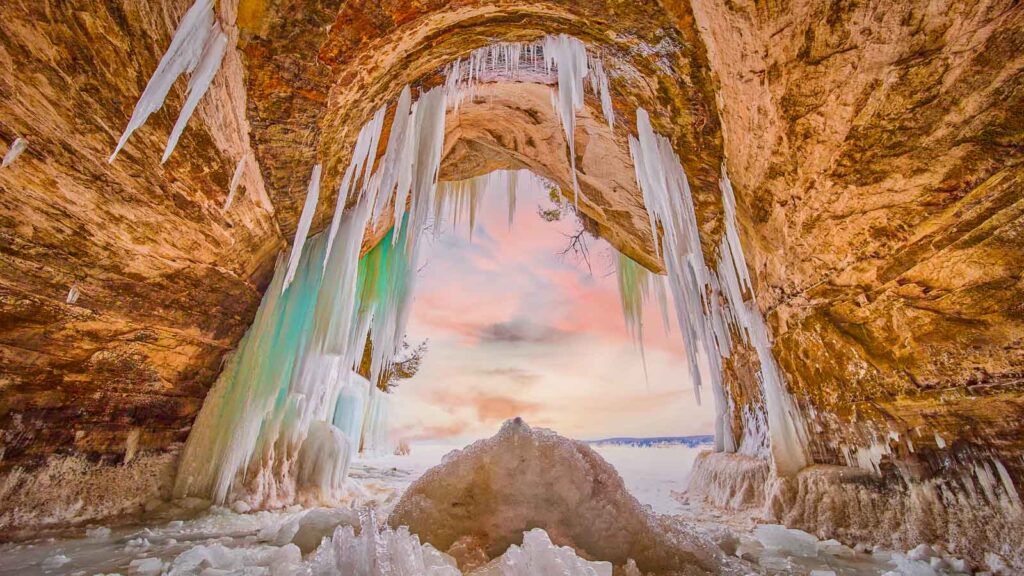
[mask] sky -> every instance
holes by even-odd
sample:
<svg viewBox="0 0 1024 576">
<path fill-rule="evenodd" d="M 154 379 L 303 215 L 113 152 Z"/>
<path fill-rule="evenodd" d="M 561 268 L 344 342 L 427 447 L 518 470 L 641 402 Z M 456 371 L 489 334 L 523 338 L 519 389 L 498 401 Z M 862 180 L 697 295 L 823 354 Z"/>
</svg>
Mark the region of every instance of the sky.
<svg viewBox="0 0 1024 576">
<path fill-rule="evenodd" d="M 449 223 L 442 235 L 432 241 L 420 267 L 407 334 L 411 345 L 428 339 L 428 348 L 418 375 L 401 382 L 391 402 L 392 436 L 410 441 L 460 444 L 495 434 L 504 420 L 520 415 L 528 424 L 552 429 L 564 435 L 584 440 L 618 436 L 672 436 L 713 433 L 713 413 L 709 401 L 698 407 L 690 384 L 683 346 L 677 328 L 666 334 L 657 305 L 652 301 L 645 308 L 646 381 L 639 351 L 627 332 L 621 310 L 615 268 L 616 250 L 602 240 L 588 237 L 590 268 L 578 257 L 560 255 L 578 224 L 571 212 L 555 222 L 544 222 L 537 210 L 554 206 L 540 191 L 527 194 L 519 190 L 515 222 L 510 230 L 505 190 L 488 190 L 471 240 L 465 222 L 453 232 Z"/>
</svg>

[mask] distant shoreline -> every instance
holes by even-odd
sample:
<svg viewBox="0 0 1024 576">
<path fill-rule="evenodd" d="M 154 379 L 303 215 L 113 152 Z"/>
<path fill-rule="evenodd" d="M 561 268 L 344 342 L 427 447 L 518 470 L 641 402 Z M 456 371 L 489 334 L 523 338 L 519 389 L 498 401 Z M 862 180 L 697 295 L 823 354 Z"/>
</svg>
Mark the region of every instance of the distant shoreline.
<svg viewBox="0 0 1024 576">
<path fill-rule="evenodd" d="M 620 446 L 643 447 L 682 445 L 690 447 L 695 447 L 713 444 L 714 440 L 714 435 L 695 435 L 691 436 L 665 437 L 652 437 L 648 438 L 636 437 L 617 437 L 592 440 L 585 440 L 584 442 L 593 446 Z"/>
</svg>

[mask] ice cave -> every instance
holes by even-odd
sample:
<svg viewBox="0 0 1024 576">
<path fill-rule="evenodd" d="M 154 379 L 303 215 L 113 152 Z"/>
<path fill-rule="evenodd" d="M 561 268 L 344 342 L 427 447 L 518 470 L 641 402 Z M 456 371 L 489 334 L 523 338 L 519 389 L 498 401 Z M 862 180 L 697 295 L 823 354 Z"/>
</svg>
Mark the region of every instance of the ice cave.
<svg viewBox="0 0 1024 576">
<path fill-rule="evenodd" d="M 429 0 L 8 0 L 0 9 L 0 574 L 453 576 L 898 575 L 1024 574 L 1024 6 L 1015 0 Z"/>
</svg>

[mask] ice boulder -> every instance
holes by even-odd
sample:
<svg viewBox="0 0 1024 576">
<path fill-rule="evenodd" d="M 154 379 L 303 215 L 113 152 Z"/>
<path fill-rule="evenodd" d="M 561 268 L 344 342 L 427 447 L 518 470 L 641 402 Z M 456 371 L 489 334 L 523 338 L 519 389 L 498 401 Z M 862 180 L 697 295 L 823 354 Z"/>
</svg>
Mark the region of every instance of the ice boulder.
<svg viewBox="0 0 1024 576">
<path fill-rule="evenodd" d="M 544 529 L 556 545 L 572 547 L 583 557 L 623 566 L 633 558 L 641 572 L 732 573 L 733 564 L 707 536 L 684 523 L 654 514 L 629 494 L 615 469 L 584 443 L 564 438 L 549 430 L 531 428 L 518 418 L 507 421 L 495 436 L 446 455 L 442 463 L 428 471 L 407 490 L 388 519 L 392 527 L 404 526 L 439 550 L 448 550 L 458 541 L 465 543 L 467 535 L 479 544 L 488 559 L 498 558 L 512 545 L 524 546 L 524 533 L 536 528 Z"/>
</svg>

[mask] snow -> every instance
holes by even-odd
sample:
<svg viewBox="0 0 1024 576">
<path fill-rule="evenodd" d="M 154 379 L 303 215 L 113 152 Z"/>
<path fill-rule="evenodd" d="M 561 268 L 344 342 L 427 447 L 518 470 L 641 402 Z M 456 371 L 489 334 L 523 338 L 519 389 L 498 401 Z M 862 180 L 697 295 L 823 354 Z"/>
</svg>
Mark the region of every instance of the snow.
<svg viewBox="0 0 1024 576">
<path fill-rule="evenodd" d="M 0 572 L 38 574 L 44 562 L 63 564 L 49 570 L 49 574 L 99 573 L 142 574 L 157 567 L 169 570 L 176 565 L 178 574 L 236 570 L 244 573 L 309 574 L 318 558 L 331 557 L 326 548 L 352 550 L 372 542 L 374 551 L 385 550 L 385 557 L 417 557 L 412 533 L 381 527 L 381 539 L 363 539 L 357 530 L 361 522 L 360 511 L 376 510 L 379 527 L 395 498 L 430 467 L 438 464 L 453 446 L 413 445 L 410 456 L 356 457 L 348 487 L 351 507 L 302 509 L 295 506 L 273 512 L 235 513 L 217 506 L 199 514 L 184 511 L 204 503 L 198 501 L 166 504 L 170 509 L 153 514 L 185 514 L 169 522 L 166 516 L 149 516 L 142 525 L 110 528 L 106 538 L 93 537 L 98 529 L 62 535 L 54 539 L 42 538 L 28 542 L 0 544 Z M 683 514 L 695 525 L 710 532 L 721 529 L 710 523 L 711 512 L 672 501 L 671 491 L 681 491 L 692 456 L 698 449 L 676 445 L 662 448 L 637 448 L 626 446 L 599 446 L 596 451 L 613 464 L 631 493 L 660 513 Z M 745 573 L 766 572 L 765 566 L 783 566 L 780 573 L 807 574 L 876 575 L 899 570 L 897 555 L 883 552 L 850 554 L 848 549 L 829 541 L 816 542 L 817 555 L 809 558 L 765 549 L 752 533 L 740 531 L 739 555 L 753 562 Z M 926 561 L 937 574 L 970 574 L 963 561 L 945 555 Z M 420 551 L 441 574 L 455 575 L 439 550 L 420 545 Z M 990 553 L 989 568 L 1010 573 L 999 556 Z M 555 553 L 544 544 L 541 556 Z M 624 574 L 643 574 L 626 568 Z M 337 540 L 339 526 L 344 536 Z M 343 527 L 353 527 L 351 536 Z M 432 574 L 412 571 L 402 574 Z"/>
<path fill-rule="evenodd" d="M 14 140 L 8 151 L 4 156 L 0 168 L 6 168 L 13 164 L 24 151 L 27 147 L 28 143 L 24 138 L 19 137 Z"/>
</svg>

